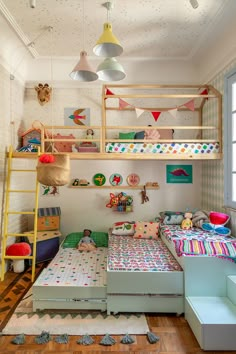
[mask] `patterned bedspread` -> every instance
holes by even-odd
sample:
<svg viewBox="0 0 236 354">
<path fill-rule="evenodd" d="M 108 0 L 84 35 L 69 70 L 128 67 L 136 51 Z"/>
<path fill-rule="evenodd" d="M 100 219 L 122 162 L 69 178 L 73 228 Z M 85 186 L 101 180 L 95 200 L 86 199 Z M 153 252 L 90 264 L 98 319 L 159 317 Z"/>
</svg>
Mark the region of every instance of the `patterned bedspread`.
<svg viewBox="0 0 236 354">
<path fill-rule="evenodd" d="M 172 255 L 166 246 L 161 239 L 156 240 L 142 239 L 135 239 L 131 236 L 119 236 L 109 235 L 108 260 L 108 266 L 109 270 L 118 271 L 144 271 L 148 272 L 163 271 L 182 271 L 181 267 Z"/>
<path fill-rule="evenodd" d="M 219 143 L 160 143 L 120 143 L 116 143 L 106 143 L 106 152 L 115 153 L 164 153 L 175 154 L 179 153 L 184 154 L 198 154 L 219 153 Z"/>
<path fill-rule="evenodd" d="M 235 262 L 236 262 L 236 239 L 229 236 L 223 236 L 215 234 L 214 233 L 205 231 L 199 228 L 193 228 L 189 230 L 182 230 L 179 225 L 160 225 L 161 234 L 168 240 L 174 243 L 176 252 L 178 256 L 187 255 L 200 255 L 213 256 L 222 258 L 226 258 Z"/>
<path fill-rule="evenodd" d="M 102 248 L 102 247 L 90 252 L 80 252 L 76 249 L 68 248 L 61 248 L 57 254 L 47 267 L 41 274 L 37 280 L 37 285 L 48 286 L 74 286 L 97 287 L 106 286 L 107 276 L 106 268 L 107 260 L 107 248 Z"/>
</svg>

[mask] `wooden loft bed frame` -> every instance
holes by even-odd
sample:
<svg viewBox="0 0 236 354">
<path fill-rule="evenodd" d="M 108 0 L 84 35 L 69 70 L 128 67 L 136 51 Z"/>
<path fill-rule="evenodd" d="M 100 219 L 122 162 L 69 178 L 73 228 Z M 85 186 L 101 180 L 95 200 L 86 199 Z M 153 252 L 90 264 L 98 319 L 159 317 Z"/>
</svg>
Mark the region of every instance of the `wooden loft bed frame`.
<svg viewBox="0 0 236 354">
<path fill-rule="evenodd" d="M 81 135 L 89 128 L 93 129 L 95 133 L 95 139 L 85 141 L 98 144 L 99 148 L 99 152 L 69 152 L 70 158 L 84 160 L 94 159 L 99 160 L 201 160 L 222 159 L 222 95 L 212 85 L 103 85 L 102 92 L 102 114 L 101 125 L 81 126 L 45 126 L 41 132 L 41 153 L 47 153 L 46 144 L 53 144 L 56 142 L 63 142 L 81 144 L 85 139 Z M 118 131 L 131 132 L 129 131 L 137 132 L 141 130 L 153 130 L 164 131 L 168 129 L 173 129 L 174 131 L 197 132 L 198 134 L 197 138 L 159 139 L 154 140 L 146 139 L 136 139 L 135 143 L 140 145 L 143 144 L 193 144 L 200 144 L 217 144 L 217 151 L 208 153 L 195 153 L 194 151 L 182 153 L 177 151 L 177 153 L 128 152 L 120 153 L 106 151 L 108 144 L 123 144 L 126 140 L 115 138 L 110 136 Z M 182 100 L 181 105 L 160 106 L 144 107 L 139 104 L 138 109 L 149 112 L 157 111 L 165 114 L 169 111 L 178 106 L 178 111 L 197 115 L 198 125 L 160 125 L 158 120 L 151 127 L 147 125 L 110 125 L 108 115 L 110 114 L 135 114 L 136 107 L 128 102 L 131 100 L 141 100 L 141 102 L 149 99 L 158 100 L 168 99 L 167 105 L 171 101 Z M 214 99 L 213 119 L 214 123 L 208 126 L 204 124 L 204 109 L 209 103 L 211 99 Z M 64 136 L 69 129 L 76 133 L 78 132 L 79 137 L 74 139 L 54 139 L 50 131 L 55 132 L 58 130 L 65 131 Z M 182 102 L 186 99 L 186 101 L 193 100 L 198 100 L 197 104 L 192 111 Z M 15 157 L 36 157 L 37 153 L 14 152 Z M 203 134 L 216 134 L 213 139 L 204 139 Z M 120 102 L 126 103 L 121 109 Z"/>
</svg>

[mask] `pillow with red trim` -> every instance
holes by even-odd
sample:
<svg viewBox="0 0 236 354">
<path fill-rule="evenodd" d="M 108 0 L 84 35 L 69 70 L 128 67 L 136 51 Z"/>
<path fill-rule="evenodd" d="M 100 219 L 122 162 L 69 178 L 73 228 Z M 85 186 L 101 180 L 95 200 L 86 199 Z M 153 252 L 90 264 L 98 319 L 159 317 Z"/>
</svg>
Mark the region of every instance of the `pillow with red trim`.
<svg viewBox="0 0 236 354">
<path fill-rule="evenodd" d="M 124 221 L 120 221 L 122 222 L 117 222 L 113 225 L 112 229 L 112 233 L 113 235 L 128 236 L 133 236 L 134 234 L 134 222 Z"/>
<path fill-rule="evenodd" d="M 147 239 L 156 239 L 158 238 L 159 224 L 160 223 L 154 222 L 149 222 L 139 221 L 134 224 L 135 233 L 134 231 L 134 238 Z"/>
</svg>

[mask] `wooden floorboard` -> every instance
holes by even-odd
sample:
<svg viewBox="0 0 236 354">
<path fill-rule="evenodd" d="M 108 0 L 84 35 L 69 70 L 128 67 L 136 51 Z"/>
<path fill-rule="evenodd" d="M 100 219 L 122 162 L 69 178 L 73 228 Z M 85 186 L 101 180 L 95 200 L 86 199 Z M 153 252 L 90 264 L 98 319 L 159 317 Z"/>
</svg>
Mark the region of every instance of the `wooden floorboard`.
<svg viewBox="0 0 236 354">
<path fill-rule="evenodd" d="M 11 343 L 12 339 L 16 336 L 4 335 L 0 335 L 0 354 L 19 354 L 48 354 L 57 353 L 68 354 L 93 353 L 102 354 L 107 352 L 118 353 L 147 354 L 193 354 L 204 353 L 199 346 L 188 324 L 183 316 L 177 316 L 170 314 L 147 314 L 146 316 L 150 331 L 153 332 L 161 338 L 156 344 L 150 344 L 147 339 L 146 335 L 134 335 L 135 343 L 128 345 L 120 343 L 122 336 L 113 336 L 117 343 L 112 346 L 106 347 L 99 344 L 103 336 L 93 336 L 96 342 L 92 345 L 84 346 L 76 343 L 80 336 L 69 336 L 69 342 L 66 344 L 59 344 L 54 341 L 56 336 L 52 336 L 52 341 L 41 345 L 35 343 L 35 336 L 26 336 L 25 344 L 21 345 L 15 345 Z M 2 330 L 19 302 L 32 285 L 31 280 L 31 270 L 30 268 L 21 274 L 10 272 L 7 273 L 4 281 L 0 283 L 0 330 Z M 45 264 L 41 263 L 36 266 L 36 277 L 39 275 Z M 220 351 L 214 352 L 208 351 L 207 354 L 231 353 Z"/>
</svg>

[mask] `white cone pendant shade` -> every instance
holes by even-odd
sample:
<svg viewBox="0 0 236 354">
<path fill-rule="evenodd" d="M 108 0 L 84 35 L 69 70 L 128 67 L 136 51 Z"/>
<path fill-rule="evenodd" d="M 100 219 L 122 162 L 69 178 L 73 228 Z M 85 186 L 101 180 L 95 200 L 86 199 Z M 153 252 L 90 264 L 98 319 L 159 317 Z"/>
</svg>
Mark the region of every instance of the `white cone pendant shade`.
<svg viewBox="0 0 236 354">
<path fill-rule="evenodd" d="M 93 47 L 93 51 L 97 56 L 108 57 L 116 57 L 122 54 L 123 50 L 123 49 L 118 40 L 114 35 L 112 32 L 112 27 L 111 23 L 105 23 L 104 25 L 104 29 L 103 33 L 97 42 L 94 48 Z"/>
<path fill-rule="evenodd" d="M 81 51 L 80 55 L 80 59 L 79 61 L 73 70 L 69 75 L 72 79 L 85 82 L 94 81 L 98 79 L 98 75 L 97 74 L 91 67 L 88 62 L 87 58 L 87 54 L 85 51 Z"/>
<path fill-rule="evenodd" d="M 118 81 L 123 79 L 127 76 L 126 75 L 123 68 L 121 64 L 117 62 L 118 61 L 114 58 L 107 58 L 98 66 L 97 71 L 97 73 L 100 80 L 105 81 Z"/>
</svg>

